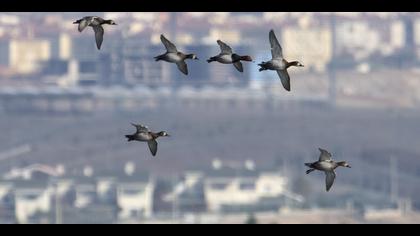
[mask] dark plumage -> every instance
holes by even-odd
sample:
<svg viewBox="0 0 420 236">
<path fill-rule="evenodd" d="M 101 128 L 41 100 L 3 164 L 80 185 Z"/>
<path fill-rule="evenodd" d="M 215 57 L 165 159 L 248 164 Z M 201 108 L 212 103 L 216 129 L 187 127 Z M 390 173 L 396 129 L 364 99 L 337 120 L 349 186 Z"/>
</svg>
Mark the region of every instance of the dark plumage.
<svg viewBox="0 0 420 236">
<path fill-rule="evenodd" d="M 98 49 L 100 51 L 103 40 L 104 30 L 102 26 L 102 25 L 106 24 L 113 25 L 118 25 L 112 20 L 105 20 L 99 17 L 93 16 L 87 16 L 74 22 L 72 23 L 74 24 L 78 24 L 78 31 L 81 32 L 88 26 L 92 27 L 95 33 L 95 37 L 96 43 Z"/>
<path fill-rule="evenodd" d="M 156 133 L 150 131 L 148 127 L 143 125 L 137 124 L 131 124 L 137 129 L 135 133 L 131 135 L 125 135 L 125 138 L 126 136 L 128 142 L 133 141 L 147 142 L 150 150 L 153 156 L 157 156 L 156 155 L 158 148 L 158 144 L 156 140 L 160 137 L 168 137 L 170 136 L 167 132 L 163 131 Z"/>
<path fill-rule="evenodd" d="M 176 64 L 178 68 L 183 74 L 188 75 L 188 68 L 186 63 L 185 62 L 186 59 L 193 59 L 198 60 L 198 57 L 194 54 L 185 54 L 181 52 L 178 51 L 175 45 L 171 42 L 162 34 L 160 38 L 162 43 L 163 43 L 167 51 L 167 52 L 161 55 L 159 55 L 155 57 L 155 61 L 159 61 L 162 60 L 167 62 L 174 63 Z"/>
<path fill-rule="evenodd" d="M 351 167 L 347 162 L 343 161 L 339 162 L 335 162 L 332 158 L 332 155 L 327 151 L 323 149 L 319 148 L 321 154 L 318 161 L 317 162 L 309 163 L 305 163 L 306 166 L 310 168 L 310 169 L 306 171 L 306 175 L 316 170 L 322 171 L 325 172 L 326 176 L 326 191 L 328 192 L 331 188 L 334 182 L 336 176 L 335 169 L 339 167 L 339 166 L 344 167 L 351 168 Z"/>
<path fill-rule="evenodd" d="M 233 64 L 236 69 L 240 72 L 243 72 L 243 66 L 241 62 L 242 61 L 252 61 L 251 57 L 247 55 L 245 56 L 241 56 L 237 54 L 233 53 L 233 51 L 230 46 L 220 40 L 217 40 L 217 42 L 220 47 L 221 52 L 217 55 L 208 59 L 207 62 L 210 63 L 214 61 L 216 61 L 223 64 Z"/>
<path fill-rule="evenodd" d="M 271 30 L 269 34 L 269 39 L 271 47 L 272 56 L 272 60 L 258 64 L 261 68 L 259 70 L 260 72 L 266 70 L 276 70 L 278 75 L 281 80 L 283 86 L 287 91 L 291 91 L 290 77 L 288 73 L 287 69 L 292 66 L 300 67 L 304 67 L 303 66 L 300 62 L 296 61 L 290 62 L 286 61 L 283 57 L 283 53 L 282 48 L 280 44 L 277 39 L 273 30 Z"/>
</svg>

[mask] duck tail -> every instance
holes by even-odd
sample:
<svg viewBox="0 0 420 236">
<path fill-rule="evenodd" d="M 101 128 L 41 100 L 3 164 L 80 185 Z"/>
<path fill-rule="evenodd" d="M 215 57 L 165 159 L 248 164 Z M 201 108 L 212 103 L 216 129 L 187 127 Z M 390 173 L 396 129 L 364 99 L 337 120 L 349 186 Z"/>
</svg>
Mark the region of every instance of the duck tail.
<svg viewBox="0 0 420 236">
<path fill-rule="evenodd" d="M 154 56 L 155 61 L 159 61 L 162 60 L 164 55 L 159 55 L 155 57 Z"/>
<path fill-rule="evenodd" d="M 207 62 L 210 63 L 214 61 L 215 61 L 215 57 L 212 57 L 208 59 Z"/>
<path fill-rule="evenodd" d="M 82 21 L 80 20 L 76 20 L 78 21 L 73 22 L 73 24 L 78 24 Z"/>
<path fill-rule="evenodd" d="M 247 56 L 240 56 L 240 60 L 245 61 L 252 61 L 252 58 L 250 56 L 246 55 Z"/>
<path fill-rule="evenodd" d="M 306 171 L 306 174 L 310 174 L 312 172 L 316 170 L 314 169 L 310 169 Z"/>
<path fill-rule="evenodd" d="M 267 70 L 265 67 L 261 66 L 261 68 L 259 68 L 259 72 Z"/>
<path fill-rule="evenodd" d="M 305 166 L 310 167 L 312 166 L 312 163 L 305 163 Z"/>
<path fill-rule="evenodd" d="M 257 65 L 260 66 L 259 70 L 260 72 L 266 70 L 265 63 L 266 62 L 262 62 Z"/>
<path fill-rule="evenodd" d="M 127 141 L 129 142 L 134 140 L 133 136 L 131 135 L 125 135 L 125 136 L 128 140 Z"/>
</svg>

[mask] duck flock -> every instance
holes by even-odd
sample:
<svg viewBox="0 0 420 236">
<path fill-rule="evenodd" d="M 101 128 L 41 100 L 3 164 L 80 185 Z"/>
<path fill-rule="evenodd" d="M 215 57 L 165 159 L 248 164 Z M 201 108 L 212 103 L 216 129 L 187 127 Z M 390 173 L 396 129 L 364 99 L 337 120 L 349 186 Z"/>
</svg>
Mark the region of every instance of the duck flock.
<svg viewBox="0 0 420 236">
<path fill-rule="evenodd" d="M 283 50 L 273 30 L 269 31 L 269 40 L 271 48 L 272 60 L 258 64 L 260 66 L 259 71 L 272 70 L 276 71 L 285 90 L 291 91 L 290 77 L 287 69 L 292 66 L 299 67 L 305 66 L 297 61 L 287 61 L 283 56 Z M 311 169 L 306 171 L 306 175 L 316 170 L 325 172 L 326 178 L 326 192 L 330 190 L 334 182 L 336 176 L 335 169 L 339 167 L 344 167 L 351 168 L 349 164 L 345 161 L 336 162 L 332 158 L 332 154 L 323 149 L 319 148 L 321 153 L 318 161 L 304 164 Z M 188 75 L 188 66 L 185 59 L 198 60 L 197 54 L 191 53 L 188 54 L 178 51 L 175 45 L 162 34 L 160 37 L 162 43 L 166 49 L 166 53 L 159 55 L 154 58 L 157 61 L 163 61 L 176 64 L 178 68 L 183 74 Z M 232 48 L 221 40 L 216 40 L 219 46 L 221 51 L 218 55 L 211 57 L 207 60 L 208 63 L 217 62 L 224 64 L 232 64 L 240 72 L 244 72 L 242 61 L 253 62 L 251 56 L 246 55 L 242 56 L 233 52 Z M 147 126 L 140 124 L 132 124 L 136 129 L 136 133 L 125 136 L 129 142 L 134 141 L 147 142 L 152 155 L 156 156 L 158 148 L 157 139 L 161 137 L 171 137 L 166 131 L 156 132 L 151 131 Z M 78 25 L 78 31 L 81 32 L 88 26 L 93 27 L 97 47 L 99 51 L 102 45 L 104 34 L 104 30 L 103 25 L 118 25 L 112 20 L 106 20 L 100 17 L 94 16 L 87 16 L 72 23 Z"/>
</svg>

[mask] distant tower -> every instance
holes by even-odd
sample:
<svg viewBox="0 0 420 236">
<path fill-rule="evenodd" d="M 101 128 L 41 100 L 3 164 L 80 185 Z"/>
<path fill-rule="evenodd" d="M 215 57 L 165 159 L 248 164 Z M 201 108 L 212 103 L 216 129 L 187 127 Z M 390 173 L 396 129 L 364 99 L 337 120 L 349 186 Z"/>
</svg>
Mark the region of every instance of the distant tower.
<svg viewBox="0 0 420 236">
<path fill-rule="evenodd" d="M 404 27 L 405 31 L 405 47 L 404 45 L 405 50 L 404 50 L 408 60 L 412 61 L 415 60 L 416 56 L 416 46 L 415 39 L 414 20 L 413 13 L 407 13 L 408 15 L 403 16 Z"/>
<path fill-rule="evenodd" d="M 334 13 L 331 13 L 330 18 L 330 24 L 332 36 L 332 54 L 329 71 L 329 99 L 331 106 L 335 107 L 336 103 L 336 68 L 335 61 L 337 48 L 336 41 L 336 17 Z"/>
<path fill-rule="evenodd" d="M 404 20 L 405 36 L 405 47 L 411 51 L 415 51 L 413 50 L 415 47 L 415 43 L 414 26 L 413 17 L 412 13 L 407 13 L 410 15 L 404 16 L 403 22 Z"/>
<path fill-rule="evenodd" d="M 397 202 L 399 197 L 399 193 L 398 178 L 398 169 L 396 157 L 392 156 L 390 158 L 390 197 L 392 202 Z"/>
<path fill-rule="evenodd" d="M 168 14 L 170 14 L 169 21 L 169 26 L 170 28 L 168 30 L 170 39 L 173 43 L 177 44 L 176 35 L 177 37 L 177 14 L 176 12 L 172 12 Z M 176 66 L 170 65 L 165 65 L 166 68 L 168 68 L 167 71 L 169 75 L 169 78 L 172 78 L 175 83 L 179 83 L 178 82 L 180 78 L 182 79 L 178 69 Z"/>
<path fill-rule="evenodd" d="M 176 42 L 177 30 L 177 12 L 171 12 L 170 15 L 170 19 L 169 17 L 170 23 L 170 30 L 169 28 L 170 35 L 170 39 L 171 37 L 173 41 Z"/>
</svg>

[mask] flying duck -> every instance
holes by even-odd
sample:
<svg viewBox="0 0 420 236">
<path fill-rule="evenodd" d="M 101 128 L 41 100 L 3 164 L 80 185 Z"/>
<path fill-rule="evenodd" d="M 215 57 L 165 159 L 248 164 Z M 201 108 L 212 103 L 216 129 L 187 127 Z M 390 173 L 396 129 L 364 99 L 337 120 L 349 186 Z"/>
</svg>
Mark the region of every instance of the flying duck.
<svg viewBox="0 0 420 236">
<path fill-rule="evenodd" d="M 160 38 L 167 51 L 167 52 L 161 55 L 155 57 L 156 62 L 157 61 L 161 60 L 172 63 L 175 63 L 180 71 L 186 75 L 188 75 L 188 68 L 186 62 L 185 64 L 185 59 L 193 59 L 198 60 L 198 57 L 194 54 L 185 54 L 183 53 L 178 51 L 175 45 L 167 39 L 164 37 L 163 33 L 160 37 Z"/>
<path fill-rule="evenodd" d="M 153 156 L 156 156 L 157 151 L 158 147 L 158 144 L 156 140 L 160 137 L 168 137 L 170 136 L 167 132 L 163 131 L 156 133 L 152 132 L 148 127 L 140 124 L 131 124 L 137 129 L 135 133 L 131 135 L 127 135 L 125 136 L 128 140 L 128 142 L 133 141 L 147 142 L 150 150 Z"/>
<path fill-rule="evenodd" d="M 326 191 L 328 192 L 331 188 L 334 182 L 336 175 L 334 170 L 339 166 L 344 167 L 351 168 L 351 167 L 346 161 L 336 162 L 332 159 L 332 155 L 327 151 L 323 149 L 319 148 L 319 150 L 321 154 L 318 161 L 313 163 L 305 163 L 306 166 L 310 168 L 310 169 L 306 171 L 306 175 L 316 170 L 323 171 L 325 172 L 326 176 Z"/>
<path fill-rule="evenodd" d="M 241 60 L 246 61 L 252 61 L 251 57 L 247 55 L 245 56 L 241 56 L 233 52 L 232 48 L 225 43 L 220 40 L 217 40 L 218 45 L 220 46 L 221 52 L 219 55 L 212 57 L 206 61 L 209 63 L 215 61 L 219 62 L 223 64 L 233 64 L 235 67 L 239 72 L 243 72 L 243 67 L 241 61 Z"/>
<path fill-rule="evenodd" d="M 272 29 L 269 33 L 269 40 L 271 45 L 272 59 L 272 60 L 265 62 L 260 63 L 259 66 L 261 67 L 259 70 L 260 72 L 266 70 L 276 70 L 280 78 L 284 88 L 288 91 L 292 90 L 291 89 L 290 81 L 290 77 L 287 71 L 288 68 L 292 66 L 300 67 L 304 67 L 303 66 L 300 62 L 296 61 L 289 62 L 284 59 L 283 56 L 282 48 L 277 39 L 273 30 Z"/>
<path fill-rule="evenodd" d="M 101 26 L 105 24 L 114 25 L 118 25 L 112 20 L 105 20 L 99 17 L 95 16 L 87 16 L 74 22 L 72 23 L 74 24 L 78 24 L 78 31 L 81 32 L 88 26 L 92 27 L 95 33 L 96 44 L 99 51 L 103 42 L 104 28 Z"/>
</svg>

